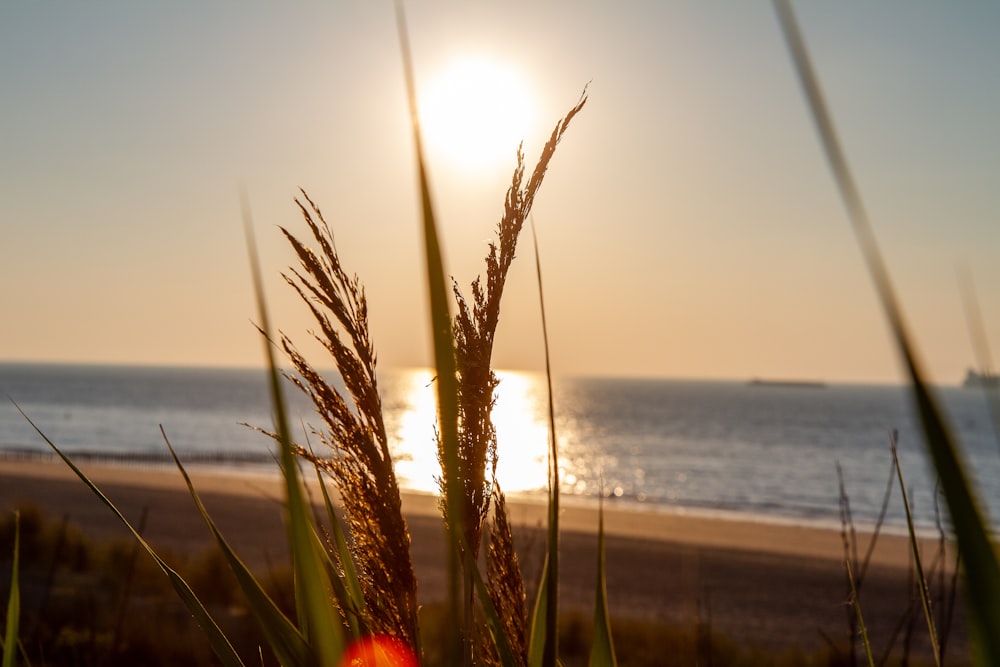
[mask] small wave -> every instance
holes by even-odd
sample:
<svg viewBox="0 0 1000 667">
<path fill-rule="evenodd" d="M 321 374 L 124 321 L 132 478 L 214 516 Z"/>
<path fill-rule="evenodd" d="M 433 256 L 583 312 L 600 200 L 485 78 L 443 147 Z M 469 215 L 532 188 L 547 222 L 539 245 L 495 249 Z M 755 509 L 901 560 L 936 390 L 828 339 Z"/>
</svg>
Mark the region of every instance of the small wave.
<svg viewBox="0 0 1000 667">
<path fill-rule="evenodd" d="M 66 456 L 75 461 L 116 464 L 168 465 L 173 463 L 173 459 L 168 451 L 122 451 L 79 449 L 65 451 Z M 178 457 L 182 463 L 220 465 L 268 464 L 275 461 L 270 453 L 233 451 L 180 451 Z M 9 447 L 0 449 L 0 461 L 49 461 L 56 460 L 57 456 L 54 452 L 22 447 Z"/>
</svg>

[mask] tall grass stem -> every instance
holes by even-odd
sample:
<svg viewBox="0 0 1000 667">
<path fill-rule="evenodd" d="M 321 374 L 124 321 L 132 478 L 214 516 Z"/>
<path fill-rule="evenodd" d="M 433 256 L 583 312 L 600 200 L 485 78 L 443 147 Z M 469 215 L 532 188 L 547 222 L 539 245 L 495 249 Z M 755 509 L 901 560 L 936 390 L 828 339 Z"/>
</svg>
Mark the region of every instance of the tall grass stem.
<svg viewBox="0 0 1000 667">
<path fill-rule="evenodd" d="M 249 206 L 245 192 L 240 194 L 248 253 L 257 303 L 259 322 L 267 363 L 267 372 L 278 440 L 280 460 L 285 488 L 285 507 L 289 546 L 293 561 L 297 604 L 301 604 L 304 615 L 299 617 L 299 628 L 316 653 L 316 658 L 322 665 L 334 665 L 338 663 L 344 649 L 342 621 L 334 605 L 333 592 L 318 550 L 315 529 L 310 519 L 311 512 L 305 499 L 295 454 L 292 443 L 280 375 L 275 359 L 272 338 Z"/>
<path fill-rule="evenodd" d="M 163 573 L 167 576 L 172 586 L 198 624 L 221 663 L 227 667 L 244 667 L 244 664 L 224 633 L 181 575 L 168 565 L 165 561 L 142 536 L 117 507 L 62 450 L 58 448 L 28 416 L 17 403 L 13 402 L 14 406 L 39 436 L 91 491 L 119 520 L 145 550 L 154 560 Z"/>
<path fill-rule="evenodd" d="M 397 24 L 409 107 L 417 170 L 426 274 L 430 307 L 437 394 L 439 436 L 441 443 L 445 484 L 446 528 L 450 536 L 448 553 L 449 629 L 463 628 L 458 641 L 452 639 L 446 649 L 447 663 L 471 665 L 472 661 L 472 629 L 469 623 L 470 613 L 460 613 L 459 575 L 461 570 L 459 533 L 464 522 L 461 498 L 463 491 L 458 454 L 458 391 L 450 309 L 442 255 L 424 155 L 411 53 L 402 0 L 396 0 Z"/>
<path fill-rule="evenodd" d="M 15 528 L 11 572 L 10 589 L 8 597 L 3 645 L 3 654 L 2 667 L 15 667 L 19 637 L 20 603 L 19 569 L 20 549 L 20 513 L 15 511 Z"/>
<path fill-rule="evenodd" d="M 778 18 L 833 175 L 888 322 L 905 370 L 912 387 L 914 401 L 934 467 L 939 475 L 967 575 L 972 624 L 977 645 L 974 655 L 986 665 L 1000 665 L 1000 567 L 979 505 L 937 401 L 931 394 L 919 364 L 869 221 L 837 136 L 789 0 L 774 0 Z"/>
<path fill-rule="evenodd" d="M 545 581 L 542 589 L 546 597 L 545 606 L 545 640 L 542 655 L 542 666 L 547 667 L 554 667 L 558 656 L 558 593 L 559 571 L 559 505 L 560 495 L 559 480 L 558 443 L 555 423 L 551 360 L 544 295 L 541 264 L 536 228 L 532 217 L 531 231 L 533 239 L 545 362 L 548 401 L 549 441 L 550 448 L 548 469 L 549 481 L 547 555 L 547 566 L 545 572 Z"/>
<path fill-rule="evenodd" d="M 901 494 L 906 520 L 912 559 L 914 564 L 918 590 L 926 622 L 928 627 L 929 637 L 936 666 L 941 667 L 943 657 L 941 654 L 938 636 L 931 607 L 931 601 L 911 513 L 909 501 L 897 452 L 897 443 L 895 437 L 890 436 L 890 446 L 896 471 L 901 489 Z"/>
</svg>

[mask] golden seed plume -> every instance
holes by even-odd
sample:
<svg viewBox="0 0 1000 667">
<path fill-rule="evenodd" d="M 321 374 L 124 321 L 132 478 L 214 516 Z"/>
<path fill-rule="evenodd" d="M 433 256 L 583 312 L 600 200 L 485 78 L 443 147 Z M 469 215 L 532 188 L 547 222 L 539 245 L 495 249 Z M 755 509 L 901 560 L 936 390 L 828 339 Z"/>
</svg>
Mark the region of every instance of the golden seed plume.
<svg viewBox="0 0 1000 667">
<path fill-rule="evenodd" d="M 358 278 L 347 275 L 338 256 L 332 233 L 315 203 L 302 190 L 302 198 L 295 200 L 320 252 L 315 252 L 282 227 L 282 231 L 298 256 L 300 267 L 283 276 L 308 306 L 320 330 L 315 337 L 331 355 L 351 399 L 351 403 L 306 360 L 286 335 L 280 341 L 294 368 L 293 382 L 310 398 L 325 427 L 314 432 L 331 451 L 330 457 L 320 457 L 301 447 L 298 453 L 331 476 L 337 487 L 351 533 L 352 549 L 374 632 L 395 635 L 415 647 L 418 641 L 416 582 L 410 558 L 410 535 L 401 511 L 401 503 L 386 434 L 376 372 L 376 356 L 369 336 L 366 297 Z"/>
</svg>

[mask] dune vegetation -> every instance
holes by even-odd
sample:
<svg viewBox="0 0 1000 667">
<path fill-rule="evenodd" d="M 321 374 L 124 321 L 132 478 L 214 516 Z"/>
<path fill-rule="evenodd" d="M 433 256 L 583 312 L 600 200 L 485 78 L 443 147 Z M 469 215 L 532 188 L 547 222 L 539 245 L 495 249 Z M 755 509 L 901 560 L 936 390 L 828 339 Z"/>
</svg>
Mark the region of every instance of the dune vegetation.
<svg viewBox="0 0 1000 667">
<path fill-rule="evenodd" d="M 290 336 L 275 334 L 264 303 L 248 205 L 244 211 L 275 418 L 272 436 L 283 478 L 285 523 L 291 561 L 286 571 L 253 572 L 214 523 L 179 458 L 173 457 L 217 546 L 206 554 L 167 554 L 145 540 L 141 523 L 133 524 L 53 443 L 49 444 L 134 535 L 134 542 L 100 544 L 28 507 L 0 527 L 0 548 L 13 555 L 3 645 L 3 667 L 19 664 L 279 664 L 287 666 L 340 665 L 489 665 L 524 666 L 646 664 L 856 664 L 857 655 L 775 656 L 744 649 L 701 628 L 693 638 L 672 629 L 609 617 L 601 524 L 592 616 L 560 613 L 558 584 L 560 568 L 558 448 L 550 397 L 549 487 L 544 564 L 538 582 L 524 578 L 503 492 L 494 476 L 501 449 L 491 417 L 498 381 L 491 362 L 506 280 L 525 225 L 561 139 L 587 102 L 586 92 L 556 124 L 531 171 L 520 149 L 482 277 L 465 289 L 447 279 L 421 142 L 405 26 L 400 27 L 413 130 L 438 405 L 437 440 L 440 475 L 441 536 L 446 545 L 448 595 L 445 604 L 421 605 L 411 559 L 411 536 L 404 516 L 379 394 L 376 346 L 370 335 L 364 286 L 340 261 L 333 232 L 316 203 L 303 191 L 296 202 L 308 234 L 281 229 L 300 262 L 283 275 L 315 319 L 315 337 L 330 356 L 321 362 L 305 358 Z M 983 665 L 1000 665 L 1000 570 L 991 538 L 951 434 L 924 377 L 866 215 L 789 5 L 778 1 L 778 15 L 822 143 L 894 336 L 954 527 L 969 606 L 973 661 Z M 847 620 L 861 641 L 863 663 L 876 665 L 857 592 L 865 573 L 857 556 L 845 559 L 853 604 Z M 943 649 L 916 538 L 910 527 L 918 590 L 936 664 L 943 662 Z M 284 405 L 289 383 L 311 399 L 318 420 L 303 437 L 294 438 Z M 303 475 L 316 475 L 322 490 L 319 517 L 304 490 Z M 125 641 L 121 624 L 127 604 L 144 620 Z M 42 602 L 45 613 L 25 618 L 21 601 L 25 595 Z M 332 361 L 340 376 L 339 386 L 317 370 Z M 177 594 L 177 606 L 162 606 L 163 592 Z M 277 356 L 283 354 L 291 370 L 283 374 Z M 541 301 L 541 262 L 535 265 Z M 200 633 L 182 620 L 193 617 Z"/>
</svg>

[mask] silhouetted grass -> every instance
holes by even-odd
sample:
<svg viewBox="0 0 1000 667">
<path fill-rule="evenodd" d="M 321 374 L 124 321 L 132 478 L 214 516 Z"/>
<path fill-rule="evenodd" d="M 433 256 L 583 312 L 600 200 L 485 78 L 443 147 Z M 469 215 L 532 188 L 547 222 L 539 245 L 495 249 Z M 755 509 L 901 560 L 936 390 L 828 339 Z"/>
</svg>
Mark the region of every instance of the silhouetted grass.
<svg viewBox="0 0 1000 667">
<path fill-rule="evenodd" d="M 113 619 L 123 591 L 122 573 L 127 569 L 135 543 L 124 539 L 97 541 L 86 537 L 75 525 L 29 506 L 20 508 L 31 538 L 30 558 L 21 559 L 25 593 L 22 618 L 22 640 L 32 664 L 56 667 L 75 665 L 207 665 L 218 664 L 202 635 L 154 562 L 142 552 L 136 563 L 134 583 L 127 605 L 127 613 L 117 649 L 112 651 Z M 619 665 L 660 666 L 666 654 L 673 664 L 812 666 L 847 665 L 846 661 L 825 650 L 799 651 L 768 650 L 732 639 L 691 621 L 651 621 L 620 613 L 611 622 Z M 218 549 L 211 548 L 191 555 L 159 550 L 213 612 L 247 665 L 260 663 L 256 647 L 263 647 L 264 665 L 279 664 L 269 649 Z M 568 667 L 589 664 L 594 635 L 591 614 L 569 609 L 559 616 L 560 661 Z M 430 603 L 420 609 L 421 646 L 425 647 L 422 664 L 429 667 L 446 664 L 440 649 L 445 625 L 444 604 Z M 295 614 L 293 574 L 290 566 L 282 563 L 255 573 L 270 596 L 288 615 Z M 13 514 L 0 519 L 0 545 L 12 547 Z M 40 619 L 38 614 L 47 574 L 53 561 L 56 565 L 50 596 Z M 0 596 L 8 592 L 0 579 Z M 913 659 L 911 665 L 932 664 Z M 38 620 L 38 630 L 30 628 Z"/>
<path fill-rule="evenodd" d="M 21 607 L 19 563 L 20 559 L 20 513 L 14 512 L 14 534 L 12 550 L 12 559 L 8 599 L 2 648 L 2 667 L 14 667 L 18 650 L 18 644 L 20 637 L 19 631 Z"/>
<path fill-rule="evenodd" d="M 958 453 L 956 441 L 926 380 L 865 208 L 837 136 L 836 130 L 811 63 L 789 0 L 774 0 L 779 20 L 783 31 L 827 160 L 890 328 L 904 370 L 912 389 L 912 397 L 928 450 L 947 502 L 964 568 L 973 629 L 973 656 L 980 665 L 1000 665 L 1000 566 L 977 496 Z M 926 599 L 926 586 L 921 582 L 920 587 L 936 662 L 941 660 L 932 614 Z M 918 578 L 923 579 L 917 550 L 914 546 Z M 911 540 L 915 540 L 910 523 Z"/>
<path fill-rule="evenodd" d="M 154 561 L 141 552 L 136 559 L 136 542 L 122 539 L 93 541 L 67 520 L 51 518 L 33 505 L 19 507 L 21 517 L 20 568 L 21 607 L 19 639 L 23 652 L 18 664 L 53 665 L 200 665 L 215 664 L 212 650 Z M 188 555 L 159 550 L 160 555 L 189 582 L 207 607 L 214 610 L 226 632 L 244 655 L 251 656 L 260 642 L 243 608 L 237 585 L 216 549 Z M 0 553 L 11 553 L 15 533 L 13 513 L 0 518 Z M 0 590 L 9 595 L 8 581 L 1 582 Z"/>
</svg>

